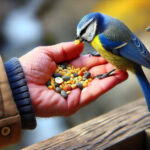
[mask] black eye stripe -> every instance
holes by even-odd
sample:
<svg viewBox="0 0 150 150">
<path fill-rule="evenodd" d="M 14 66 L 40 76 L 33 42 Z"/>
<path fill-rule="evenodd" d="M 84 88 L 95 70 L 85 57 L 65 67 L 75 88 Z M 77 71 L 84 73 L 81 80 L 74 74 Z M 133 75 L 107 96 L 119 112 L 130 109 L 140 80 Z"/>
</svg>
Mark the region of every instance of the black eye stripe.
<svg viewBox="0 0 150 150">
<path fill-rule="evenodd" d="M 87 29 L 91 24 L 91 23 L 95 21 L 95 19 L 92 20 L 81 30 L 80 35 L 81 36 L 85 33 Z"/>
<path fill-rule="evenodd" d="M 90 24 L 88 24 L 82 31 L 81 29 L 80 36 L 81 36 L 85 33 Z"/>
</svg>

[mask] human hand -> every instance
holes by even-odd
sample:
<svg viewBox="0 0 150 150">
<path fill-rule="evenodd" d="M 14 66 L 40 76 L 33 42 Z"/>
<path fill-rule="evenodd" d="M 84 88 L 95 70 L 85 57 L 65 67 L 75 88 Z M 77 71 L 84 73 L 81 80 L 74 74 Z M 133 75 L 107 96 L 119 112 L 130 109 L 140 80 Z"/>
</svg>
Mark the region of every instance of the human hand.
<svg viewBox="0 0 150 150">
<path fill-rule="evenodd" d="M 65 42 L 67 43 L 62 43 L 52 46 L 44 46 L 38 47 L 34 49 L 25 55 L 19 58 L 21 64 L 23 68 L 27 82 L 32 102 L 36 116 L 44 117 L 55 116 L 67 116 L 72 114 L 76 112 L 77 110 L 93 101 L 98 97 L 126 79 L 127 79 L 128 75 L 125 71 L 115 71 L 115 74 L 106 78 L 100 80 L 96 78 L 92 80 L 88 87 L 84 88 L 82 91 L 78 88 L 72 90 L 67 99 L 64 98 L 58 93 L 53 90 L 49 90 L 45 84 L 54 72 L 56 68 L 56 63 L 67 61 L 72 64 L 76 67 L 81 67 L 85 66 L 88 68 L 92 75 L 103 74 L 113 69 L 112 65 L 106 62 L 106 60 L 101 57 L 96 57 L 87 55 L 79 56 L 83 49 L 83 44 L 75 45 L 74 42 Z"/>
</svg>

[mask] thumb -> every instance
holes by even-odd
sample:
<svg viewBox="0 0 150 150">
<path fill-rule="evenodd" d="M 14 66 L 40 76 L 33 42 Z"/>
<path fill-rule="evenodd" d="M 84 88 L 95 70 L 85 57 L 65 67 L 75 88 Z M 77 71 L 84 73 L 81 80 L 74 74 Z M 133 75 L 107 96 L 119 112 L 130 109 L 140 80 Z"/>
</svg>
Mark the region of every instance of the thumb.
<svg viewBox="0 0 150 150">
<path fill-rule="evenodd" d="M 84 45 L 85 44 L 81 43 L 77 45 L 73 42 L 65 42 L 51 46 L 42 47 L 42 48 L 46 54 L 52 58 L 56 63 L 64 61 L 71 60 L 79 56 L 81 53 L 84 47 Z"/>
</svg>

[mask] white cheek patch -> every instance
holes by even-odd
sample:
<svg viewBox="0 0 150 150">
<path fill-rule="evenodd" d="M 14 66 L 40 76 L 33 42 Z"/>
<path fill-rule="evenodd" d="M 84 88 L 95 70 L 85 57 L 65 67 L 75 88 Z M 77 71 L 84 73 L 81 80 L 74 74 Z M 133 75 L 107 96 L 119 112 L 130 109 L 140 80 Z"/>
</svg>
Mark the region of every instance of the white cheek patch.
<svg viewBox="0 0 150 150">
<path fill-rule="evenodd" d="M 80 35 L 83 29 L 84 30 L 93 20 L 93 18 L 90 19 L 90 20 L 84 23 L 83 24 L 80 29 L 77 29 L 77 36 L 81 36 Z"/>
<path fill-rule="evenodd" d="M 91 41 L 92 41 L 95 36 L 97 26 L 97 22 L 95 21 L 94 21 L 87 27 L 86 31 L 82 36 L 82 38 L 90 42 Z"/>
</svg>

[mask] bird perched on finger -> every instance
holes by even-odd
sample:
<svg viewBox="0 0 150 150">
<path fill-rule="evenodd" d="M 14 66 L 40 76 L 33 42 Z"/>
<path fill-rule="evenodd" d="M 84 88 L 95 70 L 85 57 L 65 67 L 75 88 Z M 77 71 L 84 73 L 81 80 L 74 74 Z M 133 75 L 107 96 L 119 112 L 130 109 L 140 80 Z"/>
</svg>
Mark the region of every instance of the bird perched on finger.
<svg viewBox="0 0 150 150">
<path fill-rule="evenodd" d="M 114 69 L 107 73 L 106 74 L 97 76 L 99 78 L 103 78 L 108 76 L 114 71 L 117 69 L 123 70 L 127 70 L 131 71 L 136 74 L 138 80 L 144 94 L 149 111 L 150 111 L 150 85 L 143 71 L 141 66 L 143 66 L 150 69 L 150 54 L 142 42 L 137 38 L 135 34 L 131 32 L 129 28 L 123 23 L 117 19 L 102 13 L 92 13 L 88 14 L 82 18 L 77 26 L 77 38 L 78 40 L 87 42 L 91 44 L 98 53 L 110 63 L 114 66 Z"/>
</svg>

